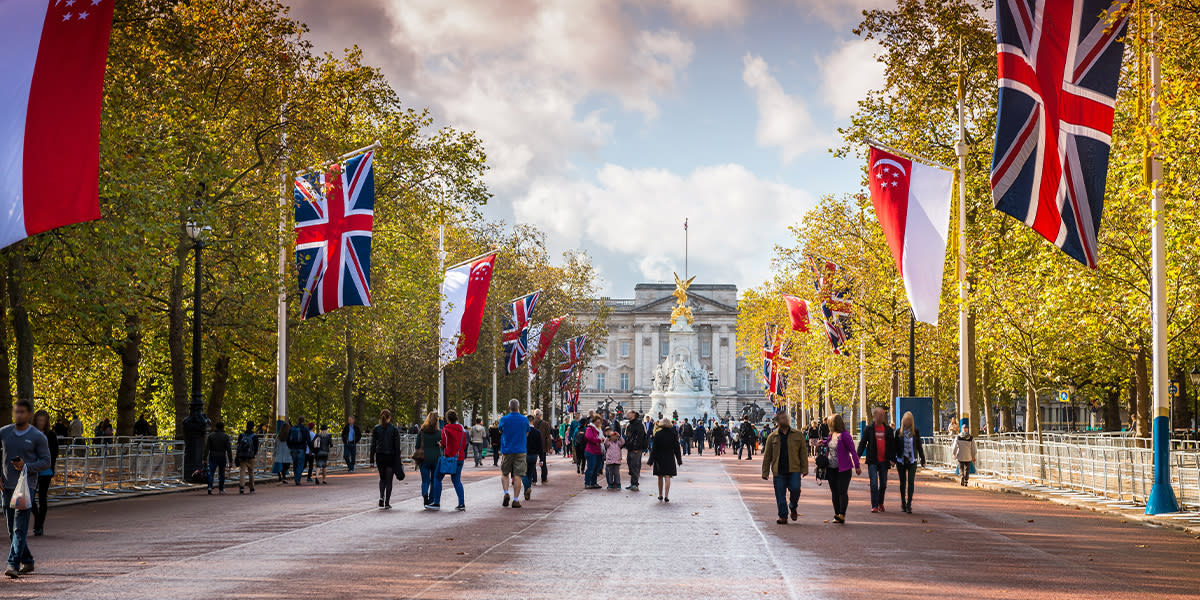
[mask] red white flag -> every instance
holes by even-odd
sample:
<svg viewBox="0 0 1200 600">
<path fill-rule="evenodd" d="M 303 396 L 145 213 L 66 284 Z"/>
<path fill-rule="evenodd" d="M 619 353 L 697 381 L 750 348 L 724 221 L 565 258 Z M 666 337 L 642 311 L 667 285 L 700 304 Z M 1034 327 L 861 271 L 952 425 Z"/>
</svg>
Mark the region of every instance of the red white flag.
<svg viewBox="0 0 1200 600">
<path fill-rule="evenodd" d="M 459 358 L 475 352 L 480 332 L 496 255 L 490 254 L 446 271 L 443 280 L 440 330 L 441 336 L 440 356 L 442 366 Z"/>
<path fill-rule="evenodd" d="M 0 248 L 32 235 L 72 223 L 99 219 L 98 184 L 99 138 L 104 76 L 115 0 L 4 0 L 0 4 L 0 77 L 5 89 L 0 95 Z"/>
<path fill-rule="evenodd" d="M 951 172 L 921 164 L 871 146 L 869 154 L 869 177 L 871 196 L 875 211 L 905 285 L 906 293 L 916 319 L 933 325 L 937 324 L 945 258 L 953 177 Z"/>
<path fill-rule="evenodd" d="M 808 326 L 809 318 L 807 303 L 806 301 L 797 297 L 786 294 L 782 294 L 787 304 L 791 322 L 792 330 L 799 332 L 809 332 Z"/>
<path fill-rule="evenodd" d="M 529 342 L 532 355 L 530 366 L 531 374 L 536 374 L 540 365 L 552 343 L 555 336 L 566 316 L 562 316 L 551 320 L 543 325 L 538 325 L 530 331 L 530 338 Z"/>
</svg>

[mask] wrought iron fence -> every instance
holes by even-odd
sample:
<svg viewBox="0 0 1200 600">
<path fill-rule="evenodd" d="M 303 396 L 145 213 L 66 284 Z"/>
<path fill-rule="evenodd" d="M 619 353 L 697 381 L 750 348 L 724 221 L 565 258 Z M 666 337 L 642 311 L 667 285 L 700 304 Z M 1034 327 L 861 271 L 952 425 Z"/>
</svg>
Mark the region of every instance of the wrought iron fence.
<svg viewBox="0 0 1200 600">
<path fill-rule="evenodd" d="M 1019 435 L 976 437 L 977 452 L 976 471 L 982 474 L 1000 479 L 1068 490 L 1076 490 L 1118 500 L 1144 504 L 1153 483 L 1153 451 L 1148 447 L 1138 447 L 1143 440 L 1121 436 L 1069 435 L 1044 437 L 1040 443 L 1033 436 Z M 1172 484 L 1181 505 L 1193 509 L 1200 508 L 1200 452 L 1174 449 L 1171 453 L 1171 472 Z M 938 436 L 924 445 L 928 462 L 949 467 L 957 466 L 951 455 L 952 437 Z"/>
</svg>

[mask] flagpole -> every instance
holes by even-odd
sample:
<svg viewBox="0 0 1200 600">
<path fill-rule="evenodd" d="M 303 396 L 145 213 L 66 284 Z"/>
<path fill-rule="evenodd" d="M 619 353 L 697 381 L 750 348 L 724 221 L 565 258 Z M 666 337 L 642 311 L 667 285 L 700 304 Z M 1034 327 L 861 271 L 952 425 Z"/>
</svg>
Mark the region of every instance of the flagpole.
<svg viewBox="0 0 1200 600">
<path fill-rule="evenodd" d="M 865 365 L 865 327 L 860 327 L 859 370 L 860 437 L 866 435 L 868 402 L 866 388 Z M 865 265 L 861 264 L 865 259 L 865 222 L 864 211 L 860 203 L 860 271 L 865 271 Z"/>
<path fill-rule="evenodd" d="M 968 345 L 967 335 L 968 325 L 968 316 L 967 307 L 968 291 L 966 275 L 967 267 L 965 254 L 966 250 L 966 190 L 965 177 L 967 150 L 965 135 L 965 97 L 963 76 L 960 72 L 958 79 L 958 106 L 959 138 L 955 148 L 958 159 L 957 177 L 958 181 L 958 228 L 957 260 L 959 303 L 959 404 L 960 427 L 969 426 L 969 395 L 970 391 Z"/>
<path fill-rule="evenodd" d="M 685 218 L 684 228 L 685 234 L 685 279 L 689 278 L 688 277 L 688 237 L 689 233 L 688 228 L 688 221 L 686 217 Z"/>
<path fill-rule="evenodd" d="M 1154 478 L 1145 513 L 1150 515 L 1179 512 L 1179 506 L 1170 480 L 1170 416 L 1168 396 L 1168 360 L 1165 288 L 1165 207 L 1161 189 L 1162 163 L 1157 150 L 1151 150 L 1149 166 L 1152 195 L 1151 227 L 1152 245 L 1152 267 L 1153 409 L 1152 437 Z M 1152 12 L 1149 18 L 1150 108 L 1151 131 L 1156 131 L 1159 111 L 1158 98 L 1161 76 L 1159 59 L 1155 50 L 1155 20 Z"/>
<path fill-rule="evenodd" d="M 287 347 L 287 294 L 286 279 L 288 252 L 287 235 L 288 220 L 287 211 L 289 204 L 288 190 L 290 179 L 287 169 L 287 134 L 284 126 L 281 138 L 283 152 L 280 165 L 281 191 L 279 206 L 278 245 L 279 250 L 278 263 L 277 328 L 276 421 L 287 421 L 287 368 L 288 364 Z M 285 122 L 286 102 L 281 106 L 280 121 Z"/>
<path fill-rule="evenodd" d="M 439 342 L 437 348 L 438 358 L 438 404 L 439 418 L 445 415 L 444 372 L 441 343 Z M 445 238 L 444 223 L 439 223 L 439 248 L 438 252 L 439 266 L 438 272 L 443 278 L 443 285 L 438 287 L 440 291 L 444 287 L 445 265 L 445 259 L 447 255 L 445 249 Z M 440 341 L 441 331 L 441 322 L 439 317 L 439 330 L 438 335 Z M 439 292 L 439 304 L 443 295 Z"/>
</svg>

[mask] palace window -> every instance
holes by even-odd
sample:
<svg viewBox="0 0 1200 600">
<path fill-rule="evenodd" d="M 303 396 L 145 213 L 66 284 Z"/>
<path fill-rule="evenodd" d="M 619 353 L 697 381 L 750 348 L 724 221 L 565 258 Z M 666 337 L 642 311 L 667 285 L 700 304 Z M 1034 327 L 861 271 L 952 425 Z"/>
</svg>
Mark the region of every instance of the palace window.
<svg viewBox="0 0 1200 600">
<path fill-rule="evenodd" d="M 619 379 L 620 381 L 620 391 L 629 391 L 629 373 L 620 373 Z"/>
<path fill-rule="evenodd" d="M 660 342 L 660 357 L 664 357 L 668 356 L 669 352 L 669 341 L 665 340 Z"/>
<path fill-rule="evenodd" d="M 626 341 L 622 341 L 619 346 L 620 352 L 620 357 L 624 358 L 629 357 L 630 353 L 630 343 Z"/>
<path fill-rule="evenodd" d="M 700 353 L 702 358 L 709 358 L 711 355 L 711 341 L 702 341 L 700 344 Z"/>
<path fill-rule="evenodd" d="M 596 373 L 596 389 L 599 391 L 604 391 L 606 387 L 606 373 Z"/>
</svg>

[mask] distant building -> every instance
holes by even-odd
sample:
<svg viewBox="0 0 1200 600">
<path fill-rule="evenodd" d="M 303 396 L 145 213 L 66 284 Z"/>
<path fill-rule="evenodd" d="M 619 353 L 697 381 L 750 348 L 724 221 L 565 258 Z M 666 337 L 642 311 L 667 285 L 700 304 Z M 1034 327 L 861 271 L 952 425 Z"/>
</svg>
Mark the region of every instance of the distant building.
<svg viewBox="0 0 1200 600">
<path fill-rule="evenodd" d="M 640 283 L 635 286 L 633 299 L 603 298 L 599 301 L 610 308 L 607 340 L 589 340 L 588 344 L 599 351 L 584 374 L 579 406 L 581 412 L 603 407 L 606 400 L 611 411 L 618 406 L 644 413 L 651 407 L 652 377 L 657 366 L 668 354 L 668 320 L 676 301 L 672 294 L 676 285 L 665 283 Z M 764 404 L 762 390 L 755 372 L 736 353 L 737 308 L 737 285 L 695 283 L 688 290 L 689 303 L 693 310 L 699 341 L 699 360 L 716 378 L 712 386 L 716 399 L 717 415 L 723 417 L 727 412 L 738 418 L 744 405 L 751 403 Z M 583 320 L 595 318 L 595 313 L 583 312 L 575 316 Z"/>
</svg>

